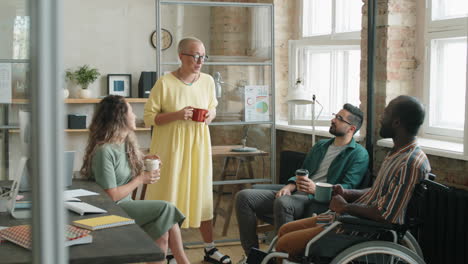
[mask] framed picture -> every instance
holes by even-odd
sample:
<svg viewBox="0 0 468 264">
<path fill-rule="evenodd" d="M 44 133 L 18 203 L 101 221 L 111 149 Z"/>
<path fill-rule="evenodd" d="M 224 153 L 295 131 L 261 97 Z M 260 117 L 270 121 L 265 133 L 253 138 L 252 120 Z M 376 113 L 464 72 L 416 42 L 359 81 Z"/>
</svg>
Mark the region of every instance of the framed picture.
<svg viewBox="0 0 468 264">
<path fill-rule="evenodd" d="M 109 74 L 107 75 L 108 87 L 108 91 L 109 95 L 120 95 L 126 97 L 130 97 L 131 95 L 131 74 Z"/>
</svg>

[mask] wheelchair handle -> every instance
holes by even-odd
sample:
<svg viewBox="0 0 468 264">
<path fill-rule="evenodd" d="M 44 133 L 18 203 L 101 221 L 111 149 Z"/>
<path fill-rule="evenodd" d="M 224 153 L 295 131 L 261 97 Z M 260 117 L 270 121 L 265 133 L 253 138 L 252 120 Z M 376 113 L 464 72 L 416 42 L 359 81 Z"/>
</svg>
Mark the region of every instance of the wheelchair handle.
<svg viewBox="0 0 468 264">
<path fill-rule="evenodd" d="M 429 188 L 433 188 L 442 191 L 450 191 L 450 188 L 442 184 L 438 183 L 434 181 L 436 177 L 434 174 L 430 173 L 429 173 L 427 178 L 422 180 L 421 183 L 422 183 L 429 187 Z"/>
</svg>

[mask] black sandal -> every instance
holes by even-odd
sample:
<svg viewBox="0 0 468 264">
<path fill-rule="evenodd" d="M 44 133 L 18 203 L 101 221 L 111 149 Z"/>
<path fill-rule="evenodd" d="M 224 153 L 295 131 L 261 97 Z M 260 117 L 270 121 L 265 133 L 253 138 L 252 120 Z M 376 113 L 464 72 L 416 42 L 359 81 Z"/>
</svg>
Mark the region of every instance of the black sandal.
<svg viewBox="0 0 468 264">
<path fill-rule="evenodd" d="M 170 264 L 171 260 L 175 257 L 172 255 L 166 255 L 166 259 L 168 264 Z"/>
<path fill-rule="evenodd" d="M 219 261 L 214 258 L 210 257 L 219 249 L 215 248 L 213 248 L 208 251 L 205 248 L 204 250 L 205 254 L 204 259 L 204 261 L 216 264 L 232 264 L 232 263 L 231 259 L 229 262 L 224 263 L 224 262 L 226 259 L 230 259 L 230 256 L 226 255 L 223 256 Z"/>
</svg>

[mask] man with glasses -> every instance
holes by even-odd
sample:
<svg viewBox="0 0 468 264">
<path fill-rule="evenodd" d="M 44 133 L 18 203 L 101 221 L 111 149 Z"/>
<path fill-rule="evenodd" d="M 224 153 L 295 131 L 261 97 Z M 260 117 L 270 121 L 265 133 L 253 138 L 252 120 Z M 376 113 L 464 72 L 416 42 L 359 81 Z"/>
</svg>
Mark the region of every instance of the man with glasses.
<svg viewBox="0 0 468 264">
<path fill-rule="evenodd" d="M 186 217 L 181 228 L 198 228 L 205 243 L 205 261 L 222 264 L 231 263 L 230 257 L 219 252 L 213 244 L 213 227 L 212 223 L 213 215 L 212 168 L 210 133 L 207 125 L 215 118 L 217 102 L 215 94 L 215 85 L 213 77 L 200 71 L 207 58 L 204 45 L 198 38 L 184 38 L 178 44 L 178 56 L 182 65 L 176 70 L 161 77 L 152 89 L 144 110 L 144 120 L 146 125 L 154 127 L 151 144 L 150 153 L 159 155 L 162 161 L 161 172 L 161 177 L 158 185 L 148 185 L 145 199 L 165 200 L 175 205 Z M 192 120 L 195 108 L 209 110 L 201 119 Z"/>
<path fill-rule="evenodd" d="M 314 201 L 316 182 L 326 182 L 332 184 L 339 184 L 346 189 L 352 189 L 359 186 L 368 168 L 369 159 L 367 151 L 360 145 L 355 142 L 353 136 L 361 127 L 363 120 L 363 114 L 361 110 L 350 104 L 345 104 L 341 110 L 332 118 L 329 132 L 336 137 L 326 140 L 322 140 L 316 143 L 306 156 L 302 168 L 309 170 L 309 177 L 301 177 L 296 180 L 295 176 L 290 178 L 287 185 L 278 191 L 255 189 L 246 189 L 239 192 L 236 198 L 236 213 L 238 221 L 241 243 L 247 256 L 253 246 L 258 248 L 258 238 L 256 234 L 256 221 L 257 217 L 264 219 L 273 214 L 273 222 L 277 231 L 283 224 L 308 216 L 312 213 L 320 213 L 328 209 L 328 204 L 322 204 Z"/>
</svg>

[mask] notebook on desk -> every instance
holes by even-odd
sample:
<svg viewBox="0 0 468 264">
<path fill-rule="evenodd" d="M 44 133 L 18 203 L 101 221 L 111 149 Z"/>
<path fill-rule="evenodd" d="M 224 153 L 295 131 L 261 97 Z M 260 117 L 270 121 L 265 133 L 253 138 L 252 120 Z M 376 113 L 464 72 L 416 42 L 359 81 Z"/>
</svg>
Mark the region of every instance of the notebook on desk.
<svg viewBox="0 0 468 264">
<path fill-rule="evenodd" d="M 73 225 L 83 228 L 91 230 L 97 230 L 101 229 L 114 227 L 126 225 L 130 224 L 134 224 L 136 222 L 132 219 L 115 215 L 107 215 L 109 216 L 104 216 L 78 220 L 73 221 Z"/>
<path fill-rule="evenodd" d="M 0 236 L 4 239 L 14 243 L 28 249 L 32 249 L 31 229 L 30 225 L 17 225 L 19 226 L 14 226 L 0 230 Z M 89 230 L 84 229 L 69 225 L 66 225 L 65 236 L 65 246 L 69 246 L 74 245 L 92 243 L 92 237 Z"/>
</svg>

